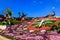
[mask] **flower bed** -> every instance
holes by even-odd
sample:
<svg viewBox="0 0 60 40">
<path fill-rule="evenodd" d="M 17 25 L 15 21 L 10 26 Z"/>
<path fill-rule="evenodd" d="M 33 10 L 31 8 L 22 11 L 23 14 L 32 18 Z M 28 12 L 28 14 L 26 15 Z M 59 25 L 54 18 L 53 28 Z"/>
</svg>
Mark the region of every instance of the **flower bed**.
<svg viewBox="0 0 60 40">
<path fill-rule="evenodd" d="M 18 25 L 13 25 L 9 26 L 4 30 L 2 32 L 3 36 L 8 36 L 6 37 L 15 38 L 12 40 L 16 39 L 14 40 L 44 40 L 45 37 L 43 36 L 44 34 L 39 31 L 35 32 L 36 31 L 32 32 L 28 32 L 24 30 L 23 29 L 23 25 L 17 24 Z M 50 34 L 46 34 L 46 36 L 50 36 L 50 39 L 52 40 Z M 57 35 L 56 32 L 53 34 L 52 32 L 50 32 L 54 37 L 54 34 L 56 35 Z M 23 23 L 24 25 L 26 24 L 24 23 Z M 48 39 L 47 37 L 46 39 Z M 43 28 L 44 28 L 44 27 L 43 26 Z M 58 37 L 59 36 L 57 36 L 57 37 Z"/>
<path fill-rule="evenodd" d="M 50 36 L 50 38 L 52 37 L 50 35 L 52 34 L 49 34 L 48 33 L 45 35 L 45 32 L 42 33 L 40 32 L 41 30 L 50 30 L 51 28 L 50 26 L 48 26 L 48 24 L 47 25 L 44 24 L 44 25 L 41 26 L 39 27 L 39 25 L 37 25 L 42 21 L 39 20 L 37 21 L 37 20 L 34 21 L 33 22 L 25 22 L 20 24 L 15 24 L 15 25 L 8 25 L 7 28 L 2 31 L 3 36 L 7 36 L 7 37 L 10 37 L 16 40 L 44 40 L 45 37 L 47 40 L 48 38 L 46 38 L 46 36 Z M 52 33 L 54 37 L 54 34 L 56 35 L 58 35 L 58 34 L 56 34 L 56 32 L 55 33 Z M 50 21 L 49 21 L 50 22 Z M 48 22 L 47 22 L 48 23 Z M 51 23 L 52 23 L 52 22 Z M 53 22 L 54 23 L 54 22 Z M 50 32 L 51 33 L 51 32 Z M 60 39 L 60 38 L 59 38 Z M 52 39 L 51 39 L 52 40 Z"/>
<path fill-rule="evenodd" d="M 50 30 L 51 28 L 51 27 L 47 25 L 50 25 L 54 23 L 49 24 L 45 25 L 47 24 L 41 24 L 44 26 L 39 27 L 39 22 L 41 22 L 40 19 L 39 21 L 35 21 L 31 23 L 27 26 L 27 29 L 32 30 L 39 30 L 37 31 L 44 30 Z M 50 22 L 52 22 L 51 20 Z M 49 21 L 48 20 L 48 22 L 49 22 Z"/>
</svg>

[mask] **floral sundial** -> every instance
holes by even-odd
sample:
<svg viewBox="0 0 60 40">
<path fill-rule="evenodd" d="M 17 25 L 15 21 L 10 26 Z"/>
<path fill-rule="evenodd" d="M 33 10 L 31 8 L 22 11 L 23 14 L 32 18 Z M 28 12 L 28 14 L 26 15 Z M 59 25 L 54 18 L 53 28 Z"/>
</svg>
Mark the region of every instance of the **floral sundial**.
<svg viewBox="0 0 60 40">
<path fill-rule="evenodd" d="M 53 25 L 54 21 L 60 20 L 58 18 L 52 18 L 46 21 L 46 23 L 48 23 L 48 24 L 46 24 L 47 26 L 44 26 L 44 25 L 43 26 L 39 26 L 39 24 L 41 22 L 41 20 L 36 20 L 36 21 L 34 21 L 27 26 L 27 29 L 29 29 L 29 30 L 37 30 L 38 32 L 39 30 L 50 30 L 51 28 L 50 26 L 48 26 L 48 24 L 50 25 L 51 24 L 51 25 Z M 48 21 L 48 22 L 47 21 Z M 50 22 L 51 21 L 51 22 Z M 53 22 L 52 21 L 53 21 Z M 50 23 L 50 24 L 49 23 Z"/>
<path fill-rule="evenodd" d="M 27 28 L 30 30 L 39 30 L 37 31 L 42 30 L 48 30 L 50 28 L 48 27 L 43 26 L 39 27 L 39 22 L 41 21 L 35 21 L 37 22 L 33 22 L 29 25 L 28 26 Z"/>
</svg>

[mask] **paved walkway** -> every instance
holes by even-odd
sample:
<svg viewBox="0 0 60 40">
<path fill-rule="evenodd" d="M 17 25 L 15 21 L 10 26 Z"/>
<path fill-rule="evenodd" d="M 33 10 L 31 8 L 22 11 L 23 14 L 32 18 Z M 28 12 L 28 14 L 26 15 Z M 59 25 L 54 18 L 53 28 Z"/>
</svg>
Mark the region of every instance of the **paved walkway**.
<svg viewBox="0 0 60 40">
<path fill-rule="evenodd" d="M 0 35 L 0 40 L 10 40 L 6 38 Z"/>
</svg>

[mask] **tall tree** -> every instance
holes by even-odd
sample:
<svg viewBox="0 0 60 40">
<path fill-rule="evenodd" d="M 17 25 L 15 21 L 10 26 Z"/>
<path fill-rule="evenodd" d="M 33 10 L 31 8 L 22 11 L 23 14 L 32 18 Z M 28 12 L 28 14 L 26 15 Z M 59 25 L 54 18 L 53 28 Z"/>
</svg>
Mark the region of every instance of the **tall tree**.
<svg viewBox="0 0 60 40">
<path fill-rule="evenodd" d="M 21 13 L 19 12 L 18 11 L 19 19 L 21 17 Z"/>
<path fill-rule="evenodd" d="M 22 22 L 25 21 L 26 17 L 26 13 L 25 15 L 23 11 L 21 15 L 21 20 Z"/>
<path fill-rule="evenodd" d="M 26 13 L 25 15 L 23 11 L 21 17 L 25 17 L 24 18 L 26 17 Z"/>
<path fill-rule="evenodd" d="M 11 25 L 11 19 L 10 19 L 12 16 L 13 12 L 11 12 L 10 8 L 6 8 L 8 9 L 3 12 L 6 14 L 6 18 L 8 22 L 9 25 Z"/>
<path fill-rule="evenodd" d="M 14 12 L 11 12 L 10 8 L 7 8 L 7 11 L 4 11 L 4 12 L 8 18 L 11 18 L 13 13 Z"/>
</svg>

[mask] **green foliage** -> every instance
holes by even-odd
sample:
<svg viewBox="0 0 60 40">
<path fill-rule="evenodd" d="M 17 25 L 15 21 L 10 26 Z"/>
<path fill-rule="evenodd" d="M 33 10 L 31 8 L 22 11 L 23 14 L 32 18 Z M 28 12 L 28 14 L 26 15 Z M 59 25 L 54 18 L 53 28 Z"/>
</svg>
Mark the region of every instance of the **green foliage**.
<svg viewBox="0 0 60 40">
<path fill-rule="evenodd" d="M 22 22 L 15 20 L 13 20 L 11 21 L 12 25 L 13 25 L 21 23 Z"/>
<path fill-rule="evenodd" d="M 40 31 L 35 30 L 34 33 L 38 33 Z"/>
<path fill-rule="evenodd" d="M 60 28 L 60 21 L 58 24 L 58 28 Z"/>
<path fill-rule="evenodd" d="M 28 30 L 24 30 L 28 33 L 30 30 L 26 29 Z"/>
<path fill-rule="evenodd" d="M 11 17 L 13 13 L 14 12 L 11 12 L 10 8 L 7 8 L 7 11 L 4 11 L 4 13 Z"/>
<path fill-rule="evenodd" d="M 50 22 L 54 23 L 56 21 L 52 20 L 48 20 L 45 22 Z"/>
<path fill-rule="evenodd" d="M 2 25 L 2 22 L 0 20 L 0 25 Z"/>
<path fill-rule="evenodd" d="M 53 25 L 55 21 L 53 20 L 49 20 L 45 21 L 42 25 L 43 26 L 49 26 Z"/>
<path fill-rule="evenodd" d="M 56 21 L 52 20 L 48 20 L 46 21 L 41 25 L 44 26 L 49 26 L 54 25 L 52 24 Z M 39 23 L 42 21 L 41 20 L 37 21 L 35 24 L 31 25 L 37 28 L 39 28 Z"/>
<path fill-rule="evenodd" d="M 39 28 L 39 23 L 42 21 L 41 20 L 37 21 L 35 24 L 31 25 L 35 27 L 35 28 Z"/>
<path fill-rule="evenodd" d="M 7 25 L 8 23 L 9 22 L 4 23 L 0 21 L 0 25 Z"/>
<path fill-rule="evenodd" d="M 42 25 L 49 26 L 53 25 L 53 23 L 52 23 L 46 23 Z"/>
<path fill-rule="evenodd" d="M 3 21 L 1 22 L 0 20 L 0 25 L 9 25 L 9 21 L 7 20 Z M 21 23 L 20 21 L 14 20 L 10 20 L 11 24 L 13 25 Z"/>
</svg>

